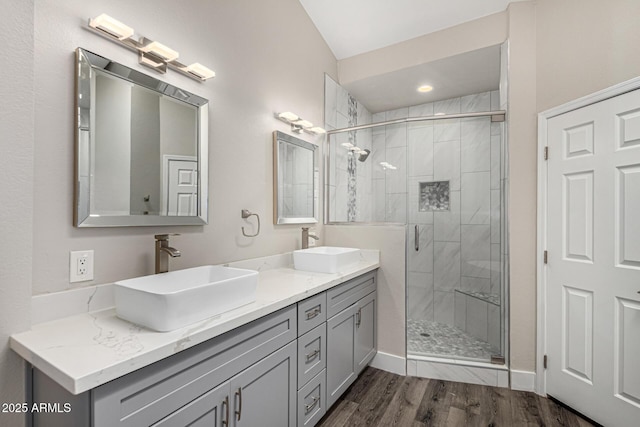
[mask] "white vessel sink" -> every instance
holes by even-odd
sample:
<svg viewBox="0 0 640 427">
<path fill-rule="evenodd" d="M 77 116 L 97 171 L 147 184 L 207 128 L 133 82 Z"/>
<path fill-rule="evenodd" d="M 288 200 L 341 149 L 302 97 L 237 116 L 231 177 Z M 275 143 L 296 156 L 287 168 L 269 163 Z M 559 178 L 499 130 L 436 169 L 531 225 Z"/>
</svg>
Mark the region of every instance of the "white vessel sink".
<svg viewBox="0 0 640 427">
<path fill-rule="evenodd" d="M 119 281 L 114 284 L 116 312 L 118 317 L 136 324 L 158 331 L 171 331 L 236 308 L 255 301 L 258 273 L 254 271 L 220 266 L 203 266 L 193 268 Z"/>
<path fill-rule="evenodd" d="M 336 273 L 341 271 L 358 263 L 360 259 L 360 250 L 355 248 L 329 247 L 325 246 L 293 251 L 294 268 L 298 270 L 326 273 Z"/>
</svg>

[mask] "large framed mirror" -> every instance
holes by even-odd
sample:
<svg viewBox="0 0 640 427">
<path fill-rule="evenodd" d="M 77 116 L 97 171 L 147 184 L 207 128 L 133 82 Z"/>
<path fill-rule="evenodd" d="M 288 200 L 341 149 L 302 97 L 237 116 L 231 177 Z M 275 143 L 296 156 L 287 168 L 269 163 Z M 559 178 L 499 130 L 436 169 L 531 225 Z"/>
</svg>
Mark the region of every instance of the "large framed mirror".
<svg viewBox="0 0 640 427">
<path fill-rule="evenodd" d="M 79 227 L 182 225 L 201 225 L 207 223 L 208 197 L 207 185 L 208 177 L 208 100 L 78 47 L 76 51 L 76 99 L 77 115 L 74 224 Z"/>
<path fill-rule="evenodd" d="M 318 223 L 318 210 L 319 170 L 318 163 L 317 146 L 313 144 L 287 134 L 275 130 L 273 134 L 274 154 L 274 224 L 293 224 Z"/>
</svg>

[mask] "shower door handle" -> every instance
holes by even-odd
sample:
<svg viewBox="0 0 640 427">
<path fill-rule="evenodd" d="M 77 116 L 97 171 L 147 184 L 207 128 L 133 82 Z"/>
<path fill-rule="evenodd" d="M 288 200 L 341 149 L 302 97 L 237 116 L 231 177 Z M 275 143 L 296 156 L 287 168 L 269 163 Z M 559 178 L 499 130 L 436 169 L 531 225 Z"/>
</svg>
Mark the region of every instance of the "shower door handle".
<svg viewBox="0 0 640 427">
<path fill-rule="evenodd" d="M 419 251 L 419 225 L 415 225 L 415 232 L 414 239 L 415 247 L 415 251 Z"/>
</svg>

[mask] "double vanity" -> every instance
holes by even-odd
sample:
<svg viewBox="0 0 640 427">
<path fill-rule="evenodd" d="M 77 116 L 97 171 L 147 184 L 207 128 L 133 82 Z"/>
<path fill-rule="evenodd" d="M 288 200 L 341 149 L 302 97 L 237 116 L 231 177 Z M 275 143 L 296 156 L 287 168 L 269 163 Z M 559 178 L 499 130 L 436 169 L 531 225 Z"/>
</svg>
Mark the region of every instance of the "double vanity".
<svg viewBox="0 0 640 427">
<path fill-rule="evenodd" d="M 376 251 L 348 251 L 337 248 L 313 248 L 308 250 L 220 266 L 209 266 L 124 281 L 115 286 L 116 308 L 81 314 L 35 325 L 28 331 L 11 337 L 11 347 L 33 366 L 32 390 L 33 402 L 68 403 L 72 409 L 68 412 L 34 414 L 34 426 L 174 426 L 197 425 L 234 426 L 311 426 L 316 424 L 376 355 L 376 288 L 380 254 Z M 208 281 L 214 289 L 209 291 L 201 282 Z M 337 268 L 336 272 L 326 273 L 308 271 L 329 271 Z M 256 283 L 252 290 L 252 273 Z"/>
</svg>

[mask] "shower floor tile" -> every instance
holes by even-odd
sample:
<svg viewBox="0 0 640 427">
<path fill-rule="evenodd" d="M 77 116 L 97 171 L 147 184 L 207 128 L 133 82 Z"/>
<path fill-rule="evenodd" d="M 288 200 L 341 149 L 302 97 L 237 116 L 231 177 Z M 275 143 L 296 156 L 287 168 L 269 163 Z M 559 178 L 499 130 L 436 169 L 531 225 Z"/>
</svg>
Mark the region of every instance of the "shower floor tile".
<svg viewBox="0 0 640 427">
<path fill-rule="evenodd" d="M 453 326 L 446 324 L 431 321 L 408 319 L 407 326 L 408 353 L 413 355 L 432 356 L 437 356 L 478 360 L 485 361 L 489 361 L 492 355 L 500 354 L 500 350 L 483 341 L 476 338 Z"/>
</svg>

